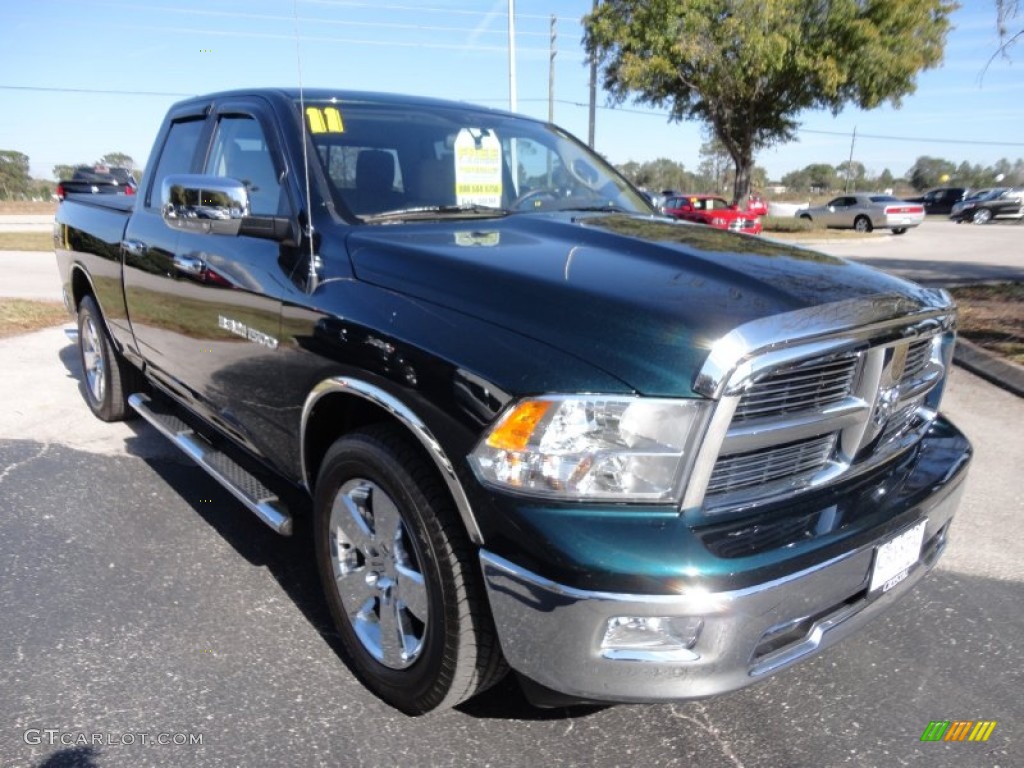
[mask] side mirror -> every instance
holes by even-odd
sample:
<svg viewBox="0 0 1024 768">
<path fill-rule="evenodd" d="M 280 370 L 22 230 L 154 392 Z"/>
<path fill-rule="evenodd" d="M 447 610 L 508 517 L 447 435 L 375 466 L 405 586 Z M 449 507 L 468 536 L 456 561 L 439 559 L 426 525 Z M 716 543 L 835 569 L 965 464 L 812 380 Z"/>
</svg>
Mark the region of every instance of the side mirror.
<svg viewBox="0 0 1024 768">
<path fill-rule="evenodd" d="M 248 191 L 242 182 L 227 178 L 199 175 L 171 175 L 164 179 L 161 186 L 161 210 L 163 219 L 168 226 L 189 231 L 220 234 L 232 236 L 239 233 L 243 217 L 249 214 Z"/>
<path fill-rule="evenodd" d="M 687 204 L 683 204 L 685 205 L 680 206 L 680 210 L 684 212 L 691 212 L 694 210 L 693 209 L 692 205 Z"/>
<path fill-rule="evenodd" d="M 164 222 L 170 227 L 193 232 L 231 236 L 244 235 L 280 241 L 286 240 L 291 234 L 290 220 L 281 217 L 251 216 L 248 190 L 242 181 L 224 177 L 192 174 L 166 176 L 161 185 L 161 211 Z"/>
</svg>

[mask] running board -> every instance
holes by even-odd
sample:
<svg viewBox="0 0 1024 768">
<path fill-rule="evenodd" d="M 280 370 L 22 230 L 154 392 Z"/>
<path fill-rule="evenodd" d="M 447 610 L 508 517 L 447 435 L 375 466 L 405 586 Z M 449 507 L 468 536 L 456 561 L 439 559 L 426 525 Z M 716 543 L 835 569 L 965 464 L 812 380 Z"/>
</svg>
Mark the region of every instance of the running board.
<svg viewBox="0 0 1024 768">
<path fill-rule="evenodd" d="M 292 535 L 292 517 L 276 495 L 258 479 L 228 456 L 210 445 L 185 422 L 173 414 L 157 412 L 150 408 L 150 398 L 142 394 L 132 394 L 127 401 L 135 411 L 191 458 L 260 519 L 278 533 L 287 536 Z"/>
</svg>

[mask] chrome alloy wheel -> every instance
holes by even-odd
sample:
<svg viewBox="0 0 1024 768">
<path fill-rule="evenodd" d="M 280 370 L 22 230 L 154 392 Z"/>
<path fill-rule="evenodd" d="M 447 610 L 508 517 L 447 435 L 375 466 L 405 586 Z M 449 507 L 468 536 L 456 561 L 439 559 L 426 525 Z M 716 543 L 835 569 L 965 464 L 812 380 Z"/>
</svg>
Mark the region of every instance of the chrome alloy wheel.
<svg viewBox="0 0 1024 768">
<path fill-rule="evenodd" d="M 86 316 L 83 322 L 82 333 L 82 354 L 84 371 L 86 378 L 86 385 L 91 396 L 95 402 L 102 404 L 106 389 L 107 372 L 103 352 L 103 342 L 92 316 Z"/>
<path fill-rule="evenodd" d="M 330 556 L 336 589 L 346 615 L 365 650 L 378 662 L 391 669 L 405 669 L 415 662 L 423 650 L 428 620 L 428 596 L 415 544 L 407 531 L 396 503 L 380 486 L 366 479 L 354 478 L 345 483 L 334 498 L 329 520 Z"/>
</svg>

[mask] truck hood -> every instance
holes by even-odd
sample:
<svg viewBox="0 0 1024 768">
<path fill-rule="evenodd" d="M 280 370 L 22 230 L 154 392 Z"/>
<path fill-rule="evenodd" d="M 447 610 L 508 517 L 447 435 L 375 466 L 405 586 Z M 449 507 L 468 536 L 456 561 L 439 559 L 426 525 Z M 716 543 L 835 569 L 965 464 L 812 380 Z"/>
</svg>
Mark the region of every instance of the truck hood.
<svg viewBox="0 0 1024 768">
<path fill-rule="evenodd" d="M 523 214 L 496 220 L 366 226 L 352 232 L 347 242 L 357 279 L 440 305 L 547 343 L 611 374 L 643 395 L 694 396 L 693 382 L 714 341 L 742 323 L 816 305 L 876 295 L 915 295 L 917 286 L 839 258 L 762 239 L 659 218 L 612 214 Z"/>
</svg>

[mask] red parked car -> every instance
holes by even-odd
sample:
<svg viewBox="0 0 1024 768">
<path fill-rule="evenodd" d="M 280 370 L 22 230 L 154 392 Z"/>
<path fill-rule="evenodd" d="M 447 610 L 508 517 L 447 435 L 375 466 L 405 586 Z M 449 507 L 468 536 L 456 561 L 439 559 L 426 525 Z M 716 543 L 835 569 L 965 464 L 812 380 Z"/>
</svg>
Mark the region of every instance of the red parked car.
<svg viewBox="0 0 1024 768">
<path fill-rule="evenodd" d="M 751 193 L 748 197 L 746 209 L 750 213 L 757 216 L 763 216 L 768 214 L 768 203 L 759 193 Z"/>
<path fill-rule="evenodd" d="M 668 198 L 662 207 L 664 213 L 676 218 L 703 224 L 722 229 L 750 234 L 761 234 L 762 226 L 759 218 L 749 211 L 740 211 L 737 206 L 729 204 L 724 198 L 711 195 L 685 195 Z"/>
</svg>

